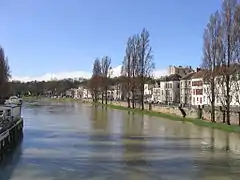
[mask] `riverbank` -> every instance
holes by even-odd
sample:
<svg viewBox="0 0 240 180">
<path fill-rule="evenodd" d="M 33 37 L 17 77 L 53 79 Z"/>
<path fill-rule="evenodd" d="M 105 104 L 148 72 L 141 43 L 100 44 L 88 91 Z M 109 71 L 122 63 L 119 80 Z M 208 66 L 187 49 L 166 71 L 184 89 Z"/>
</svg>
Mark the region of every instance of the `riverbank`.
<svg viewBox="0 0 240 180">
<path fill-rule="evenodd" d="M 88 103 L 95 104 L 104 106 L 115 109 L 129 111 L 133 112 L 151 116 L 156 117 L 160 117 L 165 118 L 171 120 L 187 122 L 195 124 L 195 125 L 207 127 L 222 130 L 228 132 L 240 133 L 240 126 L 236 125 L 229 125 L 221 123 L 213 123 L 207 120 L 198 119 L 194 118 L 186 117 L 184 118 L 180 116 L 172 114 L 169 114 L 157 111 L 151 110 L 145 110 L 143 111 L 137 108 L 136 109 L 128 108 L 127 106 L 127 102 L 118 102 L 112 101 L 114 102 L 108 102 L 109 104 L 94 103 L 90 100 L 77 100 L 70 98 L 62 98 L 58 99 L 50 98 L 44 98 L 32 97 L 34 98 L 29 97 L 25 97 L 22 99 L 26 101 L 35 100 L 48 100 L 56 102 L 69 102 Z"/>
</svg>

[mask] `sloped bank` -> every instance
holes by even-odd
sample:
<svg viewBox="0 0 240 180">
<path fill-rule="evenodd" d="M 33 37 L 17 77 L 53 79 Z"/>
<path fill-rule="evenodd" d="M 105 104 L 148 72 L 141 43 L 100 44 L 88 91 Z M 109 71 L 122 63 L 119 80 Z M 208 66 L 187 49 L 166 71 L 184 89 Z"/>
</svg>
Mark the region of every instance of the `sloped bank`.
<svg viewBox="0 0 240 180">
<path fill-rule="evenodd" d="M 237 125 L 229 125 L 221 123 L 213 123 L 207 120 L 205 120 L 194 118 L 187 117 L 183 118 L 184 117 L 180 116 L 172 114 L 168 114 L 157 111 L 151 110 L 152 111 L 146 110 L 143 111 L 139 109 L 135 109 L 129 108 L 124 104 L 123 106 L 120 102 L 119 104 L 120 105 L 108 103 L 110 104 L 105 104 L 97 103 L 98 105 L 102 105 L 107 107 L 120 110 L 124 110 L 131 111 L 136 113 L 140 113 L 151 116 L 156 117 L 160 117 L 165 118 L 170 120 L 181 121 L 192 123 L 196 125 L 201 126 L 217 129 L 222 130 L 227 132 L 231 132 L 240 133 L 240 127 Z M 81 102 L 88 103 L 90 102 L 84 101 Z"/>
</svg>

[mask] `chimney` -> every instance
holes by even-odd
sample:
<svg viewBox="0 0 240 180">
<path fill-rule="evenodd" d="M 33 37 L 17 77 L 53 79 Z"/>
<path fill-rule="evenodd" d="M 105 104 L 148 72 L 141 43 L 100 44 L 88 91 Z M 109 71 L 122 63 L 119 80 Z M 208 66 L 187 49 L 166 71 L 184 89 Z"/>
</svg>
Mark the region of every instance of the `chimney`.
<svg viewBox="0 0 240 180">
<path fill-rule="evenodd" d="M 201 71 L 201 68 L 197 68 L 196 70 L 197 72 Z"/>
</svg>

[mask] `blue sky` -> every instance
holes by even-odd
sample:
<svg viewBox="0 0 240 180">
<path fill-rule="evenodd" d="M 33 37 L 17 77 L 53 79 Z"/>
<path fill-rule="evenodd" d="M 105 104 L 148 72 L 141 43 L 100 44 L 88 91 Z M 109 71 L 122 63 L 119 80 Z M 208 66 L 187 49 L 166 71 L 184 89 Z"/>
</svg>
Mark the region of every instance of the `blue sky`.
<svg viewBox="0 0 240 180">
<path fill-rule="evenodd" d="M 121 64 L 124 55 L 126 42 L 129 36 L 139 32 L 145 27 L 149 30 L 151 37 L 151 43 L 154 53 L 154 58 L 156 65 L 156 69 L 161 69 L 165 68 L 169 65 L 192 65 L 194 68 L 200 64 L 202 55 L 202 42 L 203 30 L 209 18 L 210 14 L 216 11 L 220 7 L 222 0 L 199 1 L 195 0 L 90 0 L 43 0 L 39 1 L 31 0 L 22 0 L 20 4 L 15 1 L 1 0 L 0 23 L 1 21 L 0 36 L 0 43 L 4 48 L 9 59 L 10 68 L 14 77 L 37 77 L 42 76 L 47 73 L 70 72 L 82 71 L 87 72 L 91 72 L 93 60 L 97 57 L 108 55 L 112 58 L 112 66 L 115 67 Z"/>
</svg>

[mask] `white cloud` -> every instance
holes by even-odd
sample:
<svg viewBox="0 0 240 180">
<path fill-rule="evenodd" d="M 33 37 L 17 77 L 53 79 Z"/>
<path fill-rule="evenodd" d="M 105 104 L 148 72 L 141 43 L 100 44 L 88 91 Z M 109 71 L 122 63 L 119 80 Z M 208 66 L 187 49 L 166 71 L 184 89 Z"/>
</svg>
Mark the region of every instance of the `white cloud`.
<svg viewBox="0 0 240 180">
<path fill-rule="evenodd" d="M 91 76 L 91 72 L 81 71 L 74 71 L 70 72 L 65 72 L 51 73 L 47 73 L 41 76 L 34 77 L 28 76 L 12 76 L 12 80 L 16 80 L 24 82 L 35 81 L 49 81 L 55 79 L 59 80 L 67 78 L 90 78 Z M 155 78 L 160 78 L 158 77 L 164 76 L 168 74 L 167 68 L 162 68 L 164 69 L 159 69 L 154 71 L 153 74 Z M 112 77 L 120 76 L 121 74 L 121 65 L 118 66 L 113 68 L 112 71 Z"/>
<path fill-rule="evenodd" d="M 111 76 L 114 77 L 120 76 L 121 74 L 121 67 L 123 66 L 120 65 L 116 67 L 111 70 L 113 71 Z"/>
<path fill-rule="evenodd" d="M 166 68 L 164 69 L 155 70 L 153 73 L 153 76 L 156 78 L 160 78 L 161 76 L 165 76 L 169 74 L 168 71 L 168 69 Z"/>
<path fill-rule="evenodd" d="M 71 72 L 67 72 L 51 73 L 47 73 L 41 76 L 36 77 L 24 76 L 26 77 L 16 76 L 12 76 L 12 80 L 17 80 L 25 82 L 34 81 L 49 81 L 54 79 L 61 80 L 59 79 L 72 78 L 80 78 L 78 77 L 85 78 L 89 78 L 91 77 L 91 73 L 83 71 L 75 71 Z"/>
</svg>

